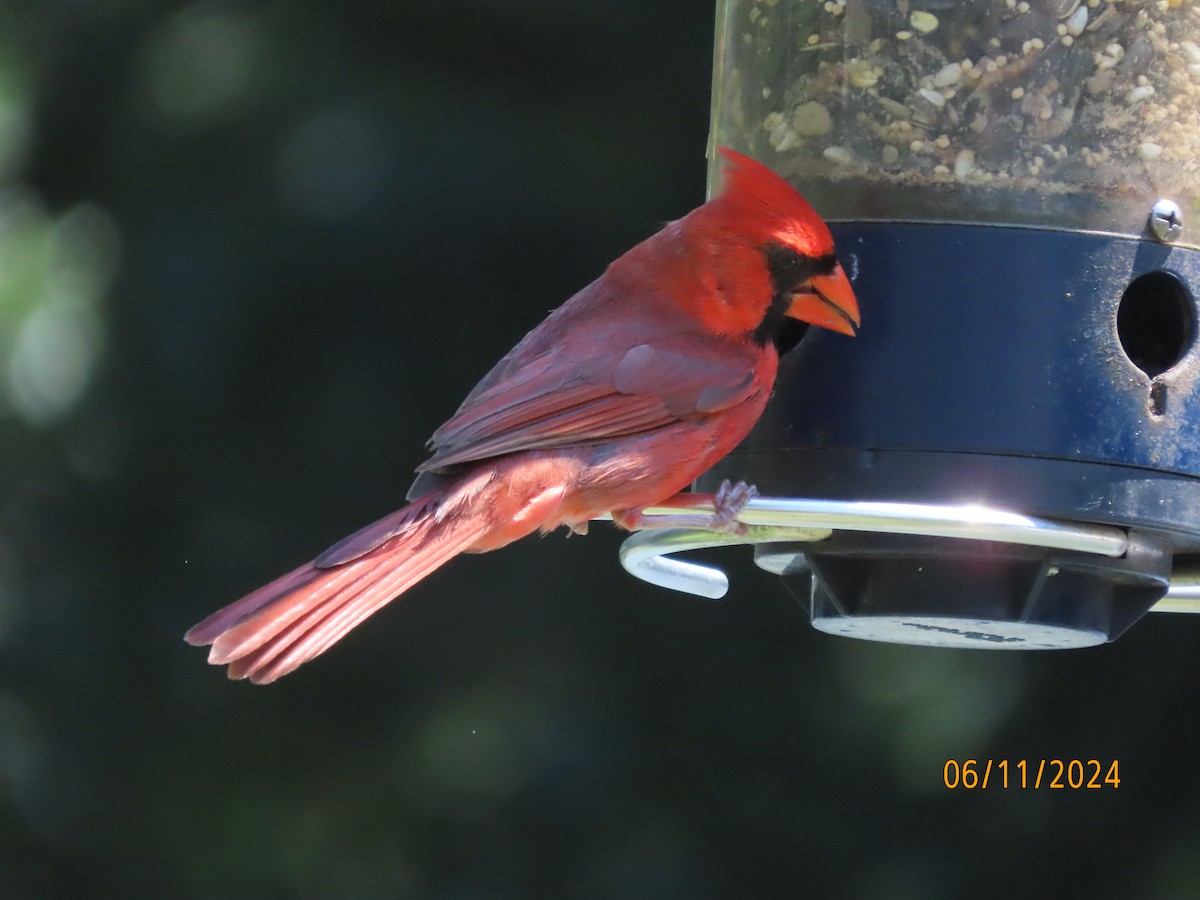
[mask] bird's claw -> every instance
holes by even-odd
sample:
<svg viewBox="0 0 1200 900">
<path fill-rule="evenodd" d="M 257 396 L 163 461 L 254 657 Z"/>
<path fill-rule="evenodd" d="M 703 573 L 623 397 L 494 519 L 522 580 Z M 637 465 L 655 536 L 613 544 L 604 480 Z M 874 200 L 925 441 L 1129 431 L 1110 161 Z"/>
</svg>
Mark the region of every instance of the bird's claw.
<svg viewBox="0 0 1200 900">
<path fill-rule="evenodd" d="M 725 478 L 714 497 L 714 513 L 710 521 L 710 529 L 718 532 L 734 534 L 740 536 L 746 534 L 746 525 L 738 521 L 738 517 L 748 502 L 759 495 L 756 487 L 743 481 L 733 482 Z"/>
<path fill-rule="evenodd" d="M 712 496 L 692 493 L 679 494 L 662 502 L 661 507 L 680 511 L 667 514 L 645 515 L 643 508 L 615 510 L 611 513 L 614 523 L 629 531 L 653 529 L 690 528 L 709 530 L 743 537 L 747 531 L 747 526 L 738 521 L 738 517 L 748 502 L 759 495 L 754 486 L 741 481 L 734 483 L 727 479 L 720 485 L 716 494 Z M 710 514 L 695 509 L 711 499 L 714 511 Z"/>
</svg>

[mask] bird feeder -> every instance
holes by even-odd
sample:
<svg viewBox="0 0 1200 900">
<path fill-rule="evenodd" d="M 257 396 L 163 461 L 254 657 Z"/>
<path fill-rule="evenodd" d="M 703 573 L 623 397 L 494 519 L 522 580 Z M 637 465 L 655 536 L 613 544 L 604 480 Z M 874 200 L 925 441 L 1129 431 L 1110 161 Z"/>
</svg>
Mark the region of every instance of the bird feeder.
<svg viewBox="0 0 1200 900">
<path fill-rule="evenodd" d="M 781 364 L 776 396 L 750 439 L 696 485 L 710 493 L 723 478 L 753 482 L 762 494 L 741 513 L 745 536 L 670 530 L 635 534 L 622 550 L 626 567 L 648 580 L 712 597 L 724 592 L 724 574 L 668 555 L 714 543 L 752 542 L 757 565 L 782 576 L 810 604 L 813 624 L 825 632 L 904 643 L 997 648 L 1066 648 L 1112 641 L 1148 610 L 1195 611 L 1200 553 L 1200 350 L 1195 346 L 1197 293 L 1200 283 L 1200 7 L 1177 0 L 981 0 L 722 0 L 718 5 L 711 145 L 731 146 L 766 163 L 793 183 L 829 223 L 864 316 L 856 339 L 813 328 Z"/>
</svg>

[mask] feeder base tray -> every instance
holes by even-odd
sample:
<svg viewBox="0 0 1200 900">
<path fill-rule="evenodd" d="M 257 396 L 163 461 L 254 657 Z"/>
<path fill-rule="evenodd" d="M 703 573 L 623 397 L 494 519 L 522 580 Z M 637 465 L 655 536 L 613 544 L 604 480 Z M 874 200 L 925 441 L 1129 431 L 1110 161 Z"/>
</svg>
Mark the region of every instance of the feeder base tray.
<svg viewBox="0 0 1200 900">
<path fill-rule="evenodd" d="M 892 643 L 972 649 L 1010 649 L 1023 650 L 1083 648 L 1105 643 L 1109 639 L 1103 631 L 1031 623 L 921 616 L 867 616 L 850 618 L 842 616 L 819 616 L 815 613 L 811 622 L 815 629 L 834 635 Z"/>
</svg>

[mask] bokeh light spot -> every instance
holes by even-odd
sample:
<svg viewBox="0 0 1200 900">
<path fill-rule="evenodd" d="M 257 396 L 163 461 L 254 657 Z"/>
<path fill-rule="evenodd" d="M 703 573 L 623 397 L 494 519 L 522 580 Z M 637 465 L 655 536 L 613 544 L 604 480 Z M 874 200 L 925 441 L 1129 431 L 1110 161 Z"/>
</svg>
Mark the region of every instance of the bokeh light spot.
<svg viewBox="0 0 1200 900">
<path fill-rule="evenodd" d="M 283 143 L 279 156 L 277 177 L 280 195 L 286 206 L 302 214 L 316 218 L 336 219 L 355 214 L 365 207 L 380 186 L 385 170 L 385 156 L 382 142 L 369 119 L 353 110 L 336 110 L 314 116 L 296 128 Z"/>
<path fill-rule="evenodd" d="M 35 193 L 16 189 L 0 197 L 0 369 L 6 376 L 0 392 L 9 408 L 34 425 L 54 423 L 73 408 L 86 390 L 104 342 L 104 325 L 96 305 L 114 278 L 119 259 L 119 240 L 116 225 L 105 211 L 88 203 L 72 208 L 56 220 L 50 217 Z"/>
<path fill-rule="evenodd" d="M 177 13 L 149 38 L 144 49 L 143 70 L 144 85 L 157 118 L 174 125 L 203 126 L 237 111 L 253 96 L 263 38 L 255 21 L 249 14 L 236 12 L 206 3 L 196 3 Z"/>
</svg>

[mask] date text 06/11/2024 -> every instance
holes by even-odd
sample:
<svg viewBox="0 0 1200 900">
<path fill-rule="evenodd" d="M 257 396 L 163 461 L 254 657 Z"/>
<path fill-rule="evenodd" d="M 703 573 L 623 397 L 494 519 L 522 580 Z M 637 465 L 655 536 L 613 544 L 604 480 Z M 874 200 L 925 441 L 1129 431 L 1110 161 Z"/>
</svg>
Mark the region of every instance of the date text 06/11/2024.
<svg viewBox="0 0 1200 900">
<path fill-rule="evenodd" d="M 1061 789 L 1080 790 L 1117 789 L 1120 783 L 1118 759 L 1105 762 L 1096 759 L 984 760 L 970 759 L 962 760 L 948 759 L 943 769 L 943 779 L 946 789 Z"/>
</svg>

